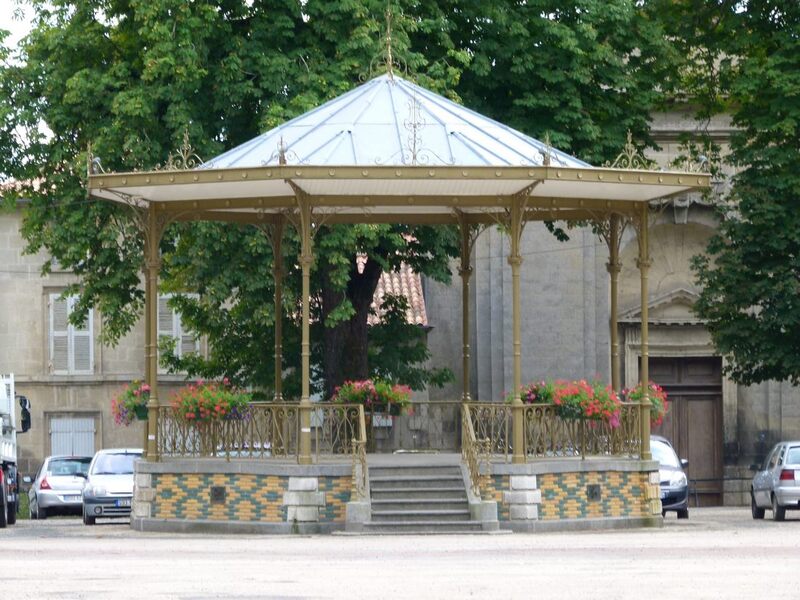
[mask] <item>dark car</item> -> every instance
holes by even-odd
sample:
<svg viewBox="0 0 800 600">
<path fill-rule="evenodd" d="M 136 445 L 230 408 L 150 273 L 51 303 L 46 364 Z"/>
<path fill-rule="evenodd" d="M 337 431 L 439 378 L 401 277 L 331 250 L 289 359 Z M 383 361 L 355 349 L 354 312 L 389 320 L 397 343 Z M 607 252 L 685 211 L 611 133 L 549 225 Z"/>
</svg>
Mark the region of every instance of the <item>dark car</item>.
<svg viewBox="0 0 800 600">
<path fill-rule="evenodd" d="M 689 517 L 688 504 L 689 491 L 688 480 L 684 471 L 688 464 L 688 460 L 680 459 L 668 440 L 659 436 L 651 436 L 651 451 L 654 459 L 659 462 L 660 489 L 662 506 L 662 515 L 666 515 L 666 511 L 676 511 L 678 519 L 685 519 Z"/>
<path fill-rule="evenodd" d="M 777 444 L 767 456 L 762 467 L 755 467 L 756 472 L 751 487 L 751 511 L 754 519 L 762 519 L 766 509 L 771 509 L 773 520 L 780 521 L 784 520 L 786 510 L 800 510 L 800 441 L 784 441 Z"/>
</svg>

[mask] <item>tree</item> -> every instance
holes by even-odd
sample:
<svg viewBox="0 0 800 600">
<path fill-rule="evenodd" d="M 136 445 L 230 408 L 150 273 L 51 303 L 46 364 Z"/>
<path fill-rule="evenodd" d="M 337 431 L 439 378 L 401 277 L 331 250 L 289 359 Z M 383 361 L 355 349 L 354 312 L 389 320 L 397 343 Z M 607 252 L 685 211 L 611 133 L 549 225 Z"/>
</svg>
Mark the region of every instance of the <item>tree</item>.
<svg viewBox="0 0 800 600">
<path fill-rule="evenodd" d="M 212 156 L 352 88 L 373 70 L 383 48 L 384 0 L 228 0 L 216 3 L 189 3 L 178 0 L 90 0 L 83 2 L 32 0 L 38 20 L 16 63 L 6 63 L 0 74 L 0 171 L 25 182 L 19 193 L 31 199 L 22 230 L 31 252 L 42 250 L 80 277 L 78 320 L 93 306 L 103 313 L 105 341 L 115 343 L 131 328 L 141 311 L 142 238 L 125 208 L 85 200 L 84 183 L 88 145 L 108 170 L 153 168 L 180 144 L 186 130 L 200 156 Z M 646 118 L 658 98 L 659 56 L 668 55 L 658 25 L 632 0 L 515 1 L 395 0 L 393 34 L 396 60 L 421 84 L 537 136 L 550 131 L 552 143 L 596 163 L 613 157 L 622 146 L 626 128 L 633 128 L 645 140 Z M 370 334 L 366 319 L 379 274 L 404 262 L 428 276 L 445 281 L 450 277 L 449 258 L 457 254 L 456 233 L 446 228 L 383 226 L 325 227 L 317 234 L 313 313 L 321 346 L 314 347 L 317 382 L 323 380 L 329 391 L 345 378 L 359 378 L 374 373 L 417 381 L 440 381 L 444 373 L 421 370 L 417 338 L 394 319 L 401 309 L 393 300 L 386 308 L 385 323 Z M 165 290 L 200 293 L 198 298 L 179 295 L 174 302 L 194 331 L 208 335 L 213 352 L 209 361 L 171 356 L 171 364 L 194 373 L 221 375 L 268 390 L 271 380 L 272 307 L 271 251 L 259 230 L 219 224 L 176 224 L 169 229 L 162 244 Z M 285 309 L 287 345 L 296 341 L 296 270 L 289 269 Z M 386 349 L 387 332 L 407 337 L 408 353 L 374 352 L 380 344 Z M 298 255 L 293 231 L 288 229 L 286 257 Z M 368 256 L 362 270 L 357 269 L 355 255 Z M 285 352 L 289 369 L 298 352 Z"/>
<path fill-rule="evenodd" d="M 731 162 L 742 167 L 733 180 L 732 196 L 723 208 L 720 228 L 709 242 L 708 255 L 695 259 L 698 283 L 704 288 L 694 310 L 704 319 L 719 351 L 729 359 L 728 372 L 733 379 L 746 385 L 772 379 L 800 382 L 800 188 L 800 6 L 792 0 L 730 3 L 721 53 L 734 59 L 723 64 L 733 122 L 738 129 L 732 140 Z"/>
</svg>

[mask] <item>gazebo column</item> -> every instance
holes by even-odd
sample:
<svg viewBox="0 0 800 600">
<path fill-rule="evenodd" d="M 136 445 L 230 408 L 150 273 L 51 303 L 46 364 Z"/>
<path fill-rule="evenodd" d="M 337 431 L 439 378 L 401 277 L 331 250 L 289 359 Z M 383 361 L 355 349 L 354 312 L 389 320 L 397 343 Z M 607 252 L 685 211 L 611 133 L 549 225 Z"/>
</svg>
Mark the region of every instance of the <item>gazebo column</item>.
<svg viewBox="0 0 800 600">
<path fill-rule="evenodd" d="M 461 238 L 461 248 L 459 274 L 462 280 L 462 398 L 462 402 L 471 402 L 470 389 L 470 322 L 469 297 L 470 281 L 473 271 L 471 260 L 472 237 L 470 227 L 463 215 L 460 211 L 456 213 L 458 219 Z"/>
<path fill-rule="evenodd" d="M 274 306 L 275 317 L 274 328 L 275 339 L 274 344 L 274 402 L 283 402 L 282 389 L 282 291 L 284 270 L 283 269 L 282 244 L 285 222 L 285 218 L 281 214 L 276 220 L 272 230 L 270 239 L 273 253 Z"/>
<path fill-rule="evenodd" d="M 512 442 L 513 450 L 512 463 L 522 463 L 526 462 L 524 446 L 524 407 L 520 397 L 521 383 L 521 310 L 520 287 L 520 270 L 522 259 L 520 249 L 521 237 L 523 229 L 523 199 L 519 196 L 514 196 L 512 200 L 509 225 L 510 245 L 510 253 L 508 259 L 512 272 L 512 318 L 513 340 L 513 394 L 512 407 L 513 429 Z"/>
<path fill-rule="evenodd" d="M 609 259 L 607 266 L 610 278 L 610 317 L 609 321 L 611 360 L 611 388 L 618 392 L 621 384 L 621 374 L 618 329 L 618 289 L 619 275 L 621 271 L 621 262 L 619 258 L 619 250 L 621 230 L 621 219 L 619 214 L 612 214 L 610 218 L 608 243 L 609 247 Z"/>
<path fill-rule="evenodd" d="M 649 381 L 648 312 L 648 272 L 652 263 L 649 256 L 649 245 L 648 232 L 649 226 L 648 203 L 642 203 L 641 211 L 639 216 L 638 231 L 639 253 L 637 264 L 640 271 L 641 291 L 641 352 L 640 381 L 643 392 L 641 415 L 641 458 L 649 461 L 652 457 L 650 449 L 650 414 Z"/>
<path fill-rule="evenodd" d="M 149 400 L 147 405 L 148 413 L 146 445 L 145 449 L 148 460 L 155 461 L 159 459 L 157 448 L 157 437 L 159 416 L 158 411 L 159 404 L 158 393 L 158 357 L 157 344 L 158 340 L 157 327 L 158 292 L 158 279 L 161 263 L 159 251 L 159 244 L 161 237 L 161 228 L 158 223 L 156 210 L 151 203 L 147 210 L 147 218 L 145 236 L 146 253 L 145 320 L 146 333 L 145 340 L 145 375 L 150 391 Z"/>
<path fill-rule="evenodd" d="M 310 417 L 311 413 L 310 390 L 310 278 L 313 261 L 313 240 L 311 228 L 312 209 L 309 198 L 303 193 L 298 190 L 297 197 L 301 242 L 301 248 L 300 263 L 302 271 L 302 326 L 301 349 L 301 394 L 299 415 L 300 419 L 299 449 L 298 464 L 311 464 L 311 434 Z"/>
</svg>

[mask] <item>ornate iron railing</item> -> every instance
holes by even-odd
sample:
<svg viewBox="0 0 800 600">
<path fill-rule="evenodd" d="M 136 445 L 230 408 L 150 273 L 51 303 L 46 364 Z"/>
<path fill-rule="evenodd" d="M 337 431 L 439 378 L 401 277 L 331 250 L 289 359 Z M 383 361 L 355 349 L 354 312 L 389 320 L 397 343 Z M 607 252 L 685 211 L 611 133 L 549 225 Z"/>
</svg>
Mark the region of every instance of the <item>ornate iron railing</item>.
<svg viewBox="0 0 800 600">
<path fill-rule="evenodd" d="M 367 438 L 367 447 L 370 452 L 393 452 L 398 450 L 411 451 L 443 451 L 456 452 L 460 451 L 460 421 L 461 401 L 440 401 L 414 401 L 404 409 L 400 415 L 392 415 L 384 411 L 366 411 Z"/>
<path fill-rule="evenodd" d="M 600 456 L 637 457 L 641 450 L 641 435 L 640 431 L 641 407 L 640 403 L 622 403 L 618 426 L 613 427 L 607 422 L 591 420 L 563 419 L 556 414 L 556 407 L 549 404 L 539 404 L 525 405 L 523 409 L 524 445 L 524 455 L 528 458 L 546 458 Z M 501 456 L 508 460 L 512 452 L 513 413 L 511 405 L 500 403 L 467 403 L 464 408 L 478 439 L 488 438 L 492 456 Z"/>
<path fill-rule="evenodd" d="M 312 452 L 317 459 L 321 456 L 337 454 L 346 455 L 352 453 L 352 440 L 362 440 L 366 436 L 361 421 L 364 408 L 357 405 L 313 404 L 306 409 L 295 403 L 253 402 L 240 420 L 236 419 L 202 422 L 188 420 L 177 414 L 171 406 L 159 406 L 157 441 L 159 457 L 214 457 L 260 459 L 298 457 L 300 411 L 307 409 L 310 413 Z"/>
<path fill-rule="evenodd" d="M 466 465 L 470 476 L 471 488 L 474 494 L 480 498 L 484 497 L 489 476 L 489 462 L 491 454 L 491 443 L 489 438 L 477 439 L 468 404 L 462 404 L 462 460 Z"/>
<path fill-rule="evenodd" d="M 549 405 L 526 405 L 524 411 L 524 423 L 526 456 L 541 458 L 553 457 L 596 456 L 638 456 L 640 449 L 640 437 L 639 422 L 642 407 L 637 403 L 628 403 L 621 406 L 618 424 L 614 427 L 606 420 L 576 419 L 562 419 L 556 413 L 557 406 Z"/>
</svg>

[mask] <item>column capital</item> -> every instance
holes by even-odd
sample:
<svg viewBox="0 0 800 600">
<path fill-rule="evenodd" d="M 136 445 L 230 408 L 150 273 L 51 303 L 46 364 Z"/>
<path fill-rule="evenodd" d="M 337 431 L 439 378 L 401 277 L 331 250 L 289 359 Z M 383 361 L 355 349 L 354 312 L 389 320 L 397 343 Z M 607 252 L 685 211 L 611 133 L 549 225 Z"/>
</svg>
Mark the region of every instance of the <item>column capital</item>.
<svg viewBox="0 0 800 600">
<path fill-rule="evenodd" d="M 472 276 L 474 269 L 470 266 L 466 267 L 462 267 L 458 269 L 458 271 L 459 275 L 463 278 L 468 278 Z"/>
<path fill-rule="evenodd" d="M 653 262 L 652 259 L 648 259 L 650 258 L 644 260 L 640 258 L 637 258 L 636 261 L 637 268 L 640 270 L 644 270 L 648 269 L 652 266 Z"/>
<path fill-rule="evenodd" d="M 314 261 L 313 254 L 310 253 L 306 254 L 301 254 L 299 258 L 299 262 L 300 266 L 304 268 L 307 267 L 311 267 Z"/>
<path fill-rule="evenodd" d="M 607 271 L 611 274 L 620 274 L 622 267 L 622 263 L 618 260 L 616 261 L 609 261 L 606 265 Z"/>
<path fill-rule="evenodd" d="M 162 261 L 160 257 L 159 258 L 146 260 L 146 266 L 148 270 L 154 269 L 159 271 L 162 265 Z"/>
<path fill-rule="evenodd" d="M 508 264 L 512 266 L 512 267 L 521 265 L 523 261 L 523 260 L 522 256 L 517 255 L 517 256 L 510 255 L 507 259 Z"/>
</svg>

